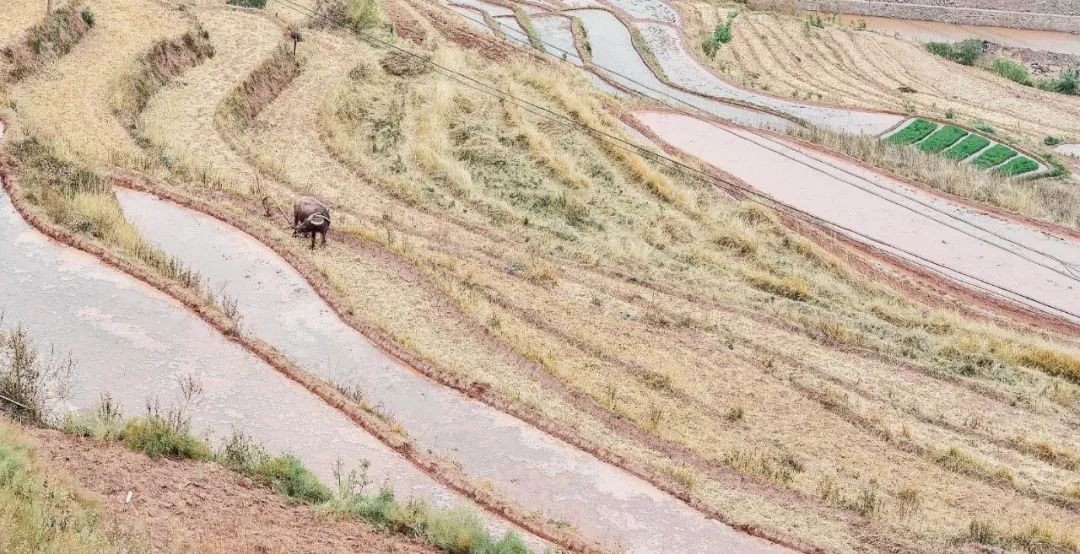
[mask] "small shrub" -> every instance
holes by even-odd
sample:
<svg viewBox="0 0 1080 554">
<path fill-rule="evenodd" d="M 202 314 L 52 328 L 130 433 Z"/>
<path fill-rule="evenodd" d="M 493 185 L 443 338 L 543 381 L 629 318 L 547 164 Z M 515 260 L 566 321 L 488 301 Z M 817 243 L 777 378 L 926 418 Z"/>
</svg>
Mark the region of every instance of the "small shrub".
<svg viewBox="0 0 1080 554">
<path fill-rule="evenodd" d="M 999 75 L 1019 84 L 1027 86 L 1031 86 L 1032 82 L 1028 68 L 1021 63 L 1002 57 L 998 57 L 993 60 L 992 67 L 993 71 Z"/>
<path fill-rule="evenodd" d="M 87 25 L 91 27 L 95 26 L 95 17 L 90 7 L 84 6 L 80 11 L 80 16 Z"/>
<path fill-rule="evenodd" d="M 1039 88 L 1052 92 L 1071 95 L 1080 95 L 1080 70 L 1072 68 L 1064 71 L 1056 78 L 1042 81 L 1038 83 Z"/>
<path fill-rule="evenodd" d="M 290 498 L 314 504 L 325 502 L 331 498 L 330 490 L 324 485 L 320 483 L 315 475 L 303 465 L 302 461 L 293 455 L 287 454 L 279 456 L 262 456 L 249 475 L 254 481 L 268 486 L 280 494 Z"/>
<path fill-rule="evenodd" d="M 950 108 L 950 109 L 946 110 L 946 111 L 944 115 L 946 119 L 950 119 L 951 120 L 955 118 L 956 114 L 954 110 Z"/>
<path fill-rule="evenodd" d="M 1062 144 L 1064 142 L 1062 138 L 1048 135 L 1042 141 L 1044 145 L 1049 146 L 1054 146 Z"/>
<path fill-rule="evenodd" d="M 345 475 L 339 461 L 334 470 L 338 490 L 330 499 L 316 508 L 319 513 L 336 520 L 353 519 L 362 520 L 381 530 L 408 534 L 414 536 L 421 537 L 434 546 L 448 553 L 525 554 L 531 552 L 519 536 L 509 530 L 500 538 L 495 538 L 484 529 L 482 519 L 473 511 L 466 508 L 457 508 L 446 512 L 434 511 L 423 501 L 413 501 L 403 504 L 398 501 L 392 491 L 384 488 L 372 495 L 365 495 L 364 491 L 371 483 L 367 476 L 367 464 L 362 464 L 359 471 L 351 471 Z"/>
<path fill-rule="evenodd" d="M 131 420 L 125 424 L 121 433 L 121 439 L 128 448 L 145 454 L 152 458 L 159 458 L 163 457 L 179 459 L 206 460 L 211 459 L 211 450 L 204 440 L 193 435 L 190 428 L 190 422 L 177 412 L 172 412 L 168 415 L 161 415 L 155 407 L 144 417 Z"/>
<path fill-rule="evenodd" d="M 815 14 L 811 14 L 806 20 L 806 24 L 807 28 L 812 27 L 822 29 L 824 28 L 824 21 L 819 15 Z"/>
<path fill-rule="evenodd" d="M 968 39 L 954 43 L 928 42 L 925 46 L 928 51 L 934 54 L 960 64 L 969 66 L 973 65 L 984 52 L 983 41 L 979 39 Z"/>
<path fill-rule="evenodd" d="M 94 408 L 87 414 L 77 415 L 67 414 L 61 423 L 59 428 L 70 435 L 89 438 L 98 441 L 120 440 L 124 427 L 123 417 L 119 406 L 109 394 L 104 394 Z"/>
<path fill-rule="evenodd" d="M 732 14 L 724 23 L 718 24 L 712 33 L 704 40 L 703 48 L 706 54 L 711 57 L 715 56 L 721 45 L 729 43 L 733 39 L 732 30 L 732 25 L 736 14 Z"/>
<path fill-rule="evenodd" d="M 983 121 L 976 121 L 974 124 L 974 128 L 977 130 L 991 135 L 996 134 L 996 131 L 990 124 Z"/>
<path fill-rule="evenodd" d="M 76 364 L 69 358 L 57 358 L 53 352 L 48 357 L 41 357 L 25 330 L 20 327 L 10 331 L 0 330 L 0 397 L 0 413 L 7 413 L 18 419 L 34 423 L 42 423 L 47 416 L 52 405 L 65 396 Z"/>
</svg>

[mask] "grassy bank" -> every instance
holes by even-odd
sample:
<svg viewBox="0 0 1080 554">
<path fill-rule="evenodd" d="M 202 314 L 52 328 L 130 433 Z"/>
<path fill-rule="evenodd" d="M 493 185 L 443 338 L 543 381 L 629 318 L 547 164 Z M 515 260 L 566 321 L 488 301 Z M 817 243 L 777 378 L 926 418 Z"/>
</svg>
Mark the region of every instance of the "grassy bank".
<svg viewBox="0 0 1080 554">
<path fill-rule="evenodd" d="M 512 530 L 499 538 L 485 531 L 481 517 L 470 509 L 460 508 L 449 511 L 434 510 L 423 501 L 412 500 L 405 502 L 398 500 L 391 489 L 383 488 L 373 493 L 366 491 L 371 484 L 364 464 L 360 470 L 345 474 L 340 467 L 336 468 L 336 491 L 326 486 L 293 454 L 272 455 L 237 430 L 215 450 L 202 438 L 195 435 L 182 409 L 162 411 L 154 406 L 145 416 L 125 419 L 111 399 L 106 397 L 87 414 L 66 417 L 58 427 L 67 433 L 100 441 L 119 441 L 130 449 L 150 456 L 213 462 L 250 478 L 254 483 L 268 487 L 291 501 L 310 505 L 317 514 L 337 520 L 359 519 L 384 532 L 401 534 L 422 539 L 437 548 L 452 554 L 526 554 L 531 551 Z"/>
<path fill-rule="evenodd" d="M 1 53 L 9 67 L 8 72 L 12 79 L 19 80 L 34 74 L 51 61 L 70 52 L 75 46 L 95 25 L 95 17 L 91 8 L 76 0 L 67 5 L 50 13 L 44 20 L 27 31 L 22 40 L 8 47 Z"/>
<path fill-rule="evenodd" d="M 188 287 L 199 288 L 201 278 L 174 258 L 164 254 L 147 243 L 126 219 L 107 178 L 79 163 L 64 158 L 50 145 L 33 138 L 29 138 L 4 146 L 17 165 L 17 191 L 54 223 L 83 236 L 115 248 L 130 261 L 147 265 L 163 276 Z"/>
<path fill-rule="evenodd" d="M 145 546 L 112 530 L 102 520 L 97 505 L 80 495 L 76 487 L 65 479 L 50 473 L 41 467 L 28 440 L 17 427 L 0 417 L 0 552 L 127 553 L 149 551 Z"/>
</svg>

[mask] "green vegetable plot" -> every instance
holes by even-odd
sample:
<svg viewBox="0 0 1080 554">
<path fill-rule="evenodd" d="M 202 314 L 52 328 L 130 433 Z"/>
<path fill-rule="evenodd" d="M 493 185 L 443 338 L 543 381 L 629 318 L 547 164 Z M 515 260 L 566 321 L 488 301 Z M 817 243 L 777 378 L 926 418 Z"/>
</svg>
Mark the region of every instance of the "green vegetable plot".
<svg viewBox="0 0 1080 554">
<path fill-rule="evenodd" d="M 933 154 L 939 153 L 950 159 L 961 161 L 968 160 L 972 167 L 983 169 L 992 168 L 1001 175 L 1014 176 L 1038 170 L 1040 166 L 1038 162 L 1024 155 L 1018 155 L 1017 151 L 997 142 L 958 126 L 949 124 L 940 124 L 924 119 L 915 119 L 885 139 L 888 143 L 899 145 L 914 145 L 924 152 Z"/>
<path fill-rule="evenodd" d="M 996 170 L 1004 175 L 1011 176 L 1022 174 L 1037 170 L 1039 166 L 1036 162 L 1024 156 L 1018 156 L 1005 164 Z"/>
<path fill-rule="evenodd" d="M 1018 153 L 1012 149 L 1000 144 L 996 144 L 981 154 L 971 162 L 973 166 L 981 168 L 987 168 L 995 166 L 1013 157 Z"/>
<path fill-rule="evenodd" d="M 989 140 L 979 135 L 971 134 L 952 147 L 945 151 L 944 155 L 949 158 L 957 160 L 962 160 L 981 150 L 990 144 Z"/>
<path fill-rule="evenodd" d="M 918 144 L 918 148 L 924 151 L 933 153 L 941 151 L 951 146 L 961 138 L 968 134 L 968 131 L 952 125 L 948 125 L 941 128 Z"/>
<path fill-rule="evenodd" d="M 917 119 L 904 128 L 889 137 L 887 141 L 894 144 L 913 144 L 923 139 L 939 126 L 935 123 L 921 119 Z"/>
</svg>

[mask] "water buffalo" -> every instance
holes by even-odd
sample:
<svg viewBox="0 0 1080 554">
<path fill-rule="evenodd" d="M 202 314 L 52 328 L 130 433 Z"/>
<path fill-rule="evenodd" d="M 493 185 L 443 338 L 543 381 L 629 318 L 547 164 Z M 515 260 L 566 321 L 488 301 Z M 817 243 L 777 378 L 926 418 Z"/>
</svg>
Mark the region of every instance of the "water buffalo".
<svg viewBox="0 0 1080 554">
<path fill-rule="evenodd" d="M 326 245 L 326 234 L 331 224 L 329 209 L 315 197 L 305 196 L 296 200 L 294 204 L 294 236 L 302 234 L 311 236 L 311 249 L 315 248 L 316 234 L 321 234 L 322 244 Z"/>
</svg>

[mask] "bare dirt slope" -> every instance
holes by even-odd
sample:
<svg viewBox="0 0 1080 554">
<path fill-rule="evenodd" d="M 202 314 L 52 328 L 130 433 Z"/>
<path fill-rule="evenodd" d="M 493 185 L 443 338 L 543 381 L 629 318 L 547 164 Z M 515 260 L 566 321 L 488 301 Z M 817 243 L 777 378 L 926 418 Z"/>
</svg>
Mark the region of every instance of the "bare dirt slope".
<svg viewBox="0 0 1080 554">
<path fill-rule="evenodd" d="M 359 521 L 333 522 L 317 519 L 307 505 L 289 505 L 283 497 L 266 488 L 252 485 L 249 479 L 211 463 L 151 459 L 114 444 L 104 444 L 73 438 L 51 430 L 26 430 L 35 445 L 39 461 L 52 472 L 69 473 L 83 490 L 97 497 L 106 518 L 113 520 L 122 532 L 145 538 L 152 552 L 435 552 L 430 547 L 397 535 L 384 534 Z M 131 503 L 124 503 L 129 490 L 132 494 Z"/>
</svg>

